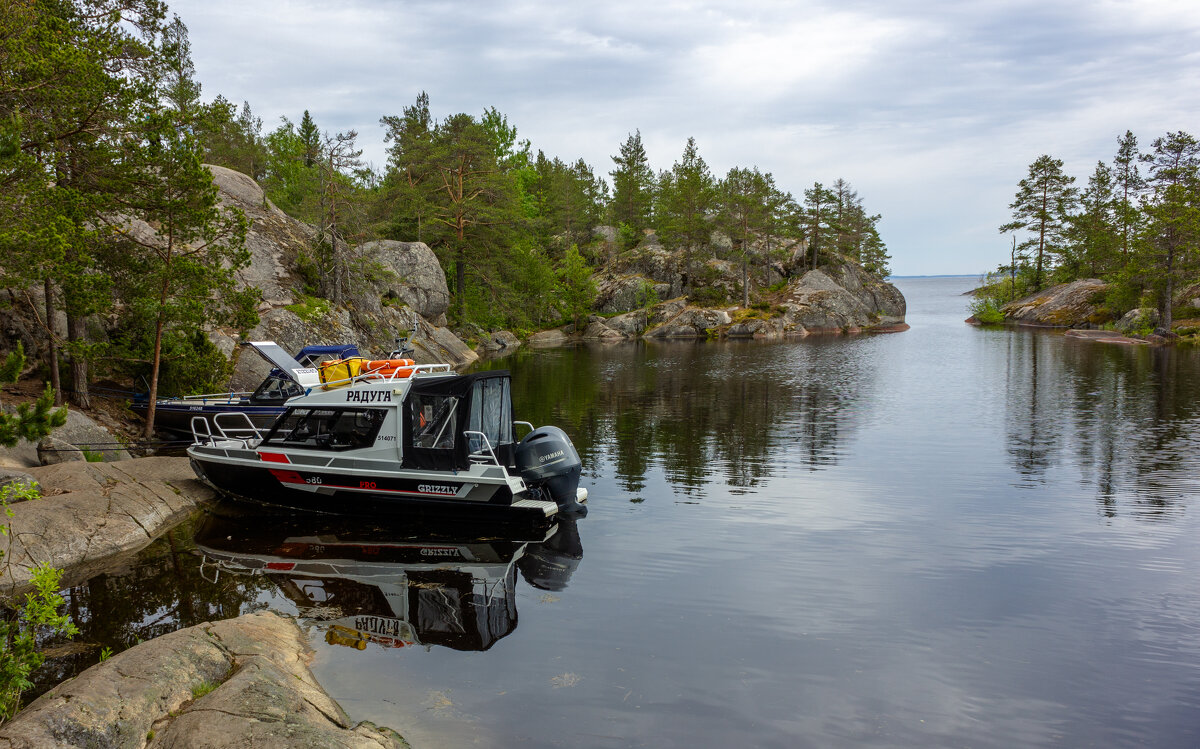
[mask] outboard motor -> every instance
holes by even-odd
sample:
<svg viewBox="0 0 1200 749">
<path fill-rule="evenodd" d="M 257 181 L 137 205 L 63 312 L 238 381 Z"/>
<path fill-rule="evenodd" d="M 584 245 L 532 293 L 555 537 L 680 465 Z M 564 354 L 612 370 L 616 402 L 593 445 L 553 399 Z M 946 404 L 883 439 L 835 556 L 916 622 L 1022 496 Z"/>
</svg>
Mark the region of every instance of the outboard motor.
<svg viewBox="0 0 1200 749">
<path fill-rule="evenodd" d="M 552 499 L 563 509 L 579 507 L 576 501 L 582 466 L 579 456 L 567 434 L 557 427 L 545 426 L 534 430 L 517 445 L 515 452 L 515 465 L 521 477 L 533 492 L 542 493 Z"/>
</svg>

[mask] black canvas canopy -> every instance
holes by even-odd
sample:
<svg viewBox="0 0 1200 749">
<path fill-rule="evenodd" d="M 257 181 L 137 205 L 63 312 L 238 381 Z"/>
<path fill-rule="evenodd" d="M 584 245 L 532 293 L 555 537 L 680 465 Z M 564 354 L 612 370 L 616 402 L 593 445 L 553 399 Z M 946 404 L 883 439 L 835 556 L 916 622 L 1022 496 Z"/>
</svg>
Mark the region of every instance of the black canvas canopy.
<svg viewBox="0 0 1200 749">
<path fill-rule="evenodd" d="M 491 447 L 501 462 L 508 463 L 512 452 L 513 434 L 510 375 L 508 370 L 496 370 L 465 375 L 414 379 L 402 413 L 404 436 L 403 467 L 417 469 L 452 470 L 469 468 L 471 454 L 487 454 L 487 445 Z M 463 434 L 467 431 L 482 433 L 486 441 L 477 434 Z"/>
</svg>

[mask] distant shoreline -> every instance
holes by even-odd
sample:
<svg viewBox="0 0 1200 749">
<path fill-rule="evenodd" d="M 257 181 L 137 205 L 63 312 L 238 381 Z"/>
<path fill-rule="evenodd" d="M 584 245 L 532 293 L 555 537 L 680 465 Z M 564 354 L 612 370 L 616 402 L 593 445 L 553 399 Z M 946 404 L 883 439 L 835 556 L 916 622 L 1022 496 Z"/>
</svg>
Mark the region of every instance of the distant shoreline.
<svg viewBox="0 0 1200 749">
<path fill-rule="evenodd" d="M 893 275 L 889 276 L 884 280 L 905 279 L 934 278 L 978 278 L 987 274 L 981 273 L 979 274 L 946 274 L 924 275 Z"/>
</svg>

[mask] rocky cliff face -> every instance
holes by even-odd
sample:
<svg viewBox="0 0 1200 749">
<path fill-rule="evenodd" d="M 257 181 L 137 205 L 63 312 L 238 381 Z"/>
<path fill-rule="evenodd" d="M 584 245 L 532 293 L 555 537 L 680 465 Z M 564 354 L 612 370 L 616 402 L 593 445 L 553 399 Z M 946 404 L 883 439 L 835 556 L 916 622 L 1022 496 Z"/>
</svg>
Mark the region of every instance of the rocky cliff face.
<svg viewBox="0 0 1200 749">
<path fill-rule="evenodd" d="M 433 251 L 422 242 L 372 241 L 356 247 L 353 254 L 365 261 L 366 276 L 356 281 L 345 306 L 338 308 L 302 295 L 303 282 L 297 271 L 299 258 L 310 249 L 315 229 L 286 215 L 267 200 L 261 188 L 248 176 L 222 167 L 210 166 L 223 205 L 242 209 L 251 223 L 246 243 L 251 252 L 251 265 L 239 272 L 239 282 L 243 287 L 256 286 L 263 291 L 259 325 L 247 334 L 250 340 L 273 340 L 292 351 L 311 343 L 356 343 L 365 356 L 384 357 L 392 350 L 396 341 L 415 325 L 420 329 L 414 342 L 418 362 L 443 362 L 459 367 L 479 357 L 445 326 L 450 297 L 444 274 Z M 230 388 L 239 390 L 255 387 L 265 376 L 270 367 L 256 355 L 242 356 L 231 331 L 215 331 L 211 337 L 236 363 Z"/>
</svg>

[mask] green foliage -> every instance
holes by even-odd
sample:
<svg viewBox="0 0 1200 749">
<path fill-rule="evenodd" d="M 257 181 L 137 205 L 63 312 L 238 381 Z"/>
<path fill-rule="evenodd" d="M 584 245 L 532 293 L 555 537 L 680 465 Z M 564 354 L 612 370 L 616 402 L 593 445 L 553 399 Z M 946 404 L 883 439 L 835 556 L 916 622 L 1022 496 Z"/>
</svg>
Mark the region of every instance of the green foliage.
<svg viewBox="0 0 1200 749">
<path fill-rule="evenodd" d="M 995 299 L 990 296 L 982 295 L 972 300 L 968 307 L 972 316 L 981 323 L 986 324 L 1001 324 L 1005 322 L 1005 316 L 1000 310 Z"/>
<path fill-rule="evenodd" d="M 570 246 L 558 271 L 559 285 L 559 296 L 564 308 L 564 313 L 573 319 L 574 324 L 578 327 L 580 317 L 590 311 L 596 294 L 596 286 L 591 276 L 591 271 L 580 254 L 576 245 Z"/>
<path fill-rule="evenodd" d="M 32 591 L 27 593 L 23 601 L 13 609 L 10 615 L 0 620 L 0 723 L 12 717 L 20 707 L 21 694 L 33 685 L 28 676 L 44 662 L 44 655 L 38 650 L 39 638 L 57 634 L 69 636 L 77 634 L 78 630 L 60 610 L 65 602 L 58 590 L 63 571 L 42 564 L 34 567 L 31 579 Z M 10 516 L 9 502 L 38 498 L 40 494 L 35 487 L 17 483 L 0 488 L 0 504 Z M 0 525 L 0 531 L 7 535 L 7 525 Z"/>
<path fill-rule="evenodd" d="M 192 686 L 192 693 L 193 699 L 199 699 L 216 690 L 221 685 L 218 683 L 206 680 Z"/>
<path fill-rule="evenodd" d="M 1028 176 L 1020 181 L 1012 204 L 1013 220 L 998 228 L 1003 233 L 1021 231 L 1027 232 L 1028 237 L 1017 245 L 1019 253 L 1032 255 L 1035 291 L 1043 288 L 1046 281 L 1046 271 L 1056 263 L 1055 259 L 1068 251 L 1067 233 L 1070 214 L 1077 202 L 1077 190 L 1071 186 L 1075 179 L 1063 172 L 1063 161 L 1044 155 L 1037 158 L 1029 167 Z"/>
<path fill-rule="evenodd" d="M 15 413 L 0 411 L 0 446 L 11 447 L 23 439 L 36 442 L 48 435 L 52 429 L 63 425 L 67 418 L 67 407 L 54 408 L 54 395 L 48 384 L 42 394 L 33 404 L 20 404 Z M 16 347 L 6 358 L 0 369 L 0 384 L 15 383 L 26 362 L 22 343 L 18 342 Z"/>
<path fill-rule="evenodd" d="M 662 174 L 659 181 L 656 206 L 654 211 L 660 235 L 666 245 L 683 248 L 685 253 L 685 266 L 690 266 L 692 250 L 708 244 L 712 228 L 710 217 L 717 201 L 717 184 L 705 161 L 700 155 L 694 138 L 689 138 L 679 161 L 675 162 L 670 171 Z"/>
<path fill-rule="evenodd" d="M 82 448 L 81 451 L 83 453 L 84 457 L 87 462 L 104 462 L 104 456 L 102 451 L 94 451 Z"/>
<path fill-rule="evenodd" d="M 627 224 L 639 240 L 642 230 L 651 227 L 651 213 L 654 200 L 655 178 L 649 164 L 639 131 L 634 131 L 620 147 L 619 155 L 611 157 L 616 167 L 611 173 L 613 181 L 613 198 L 610 208 L 613 222 L 619 225 Z"/>
<path fill-rule="evenodd" d="M 113 654 L 111 647 L 106 646 L 101 648 L 99 655 L 99 662 L 104 662 L 108 660 Z M 151 731 L 151 739 L 153 733 Z"/>
<path fill-rule="evenodd" d="M 661 301 L 655 285 L 650 281 L 643 279 L 641 285 L 639 294 L 640 304 L 642 308 L 648 309 L 660 303 Z"/>
<path fill-rule="evenodd" d="M 306 322 L 312 322 L 320 319 L 328 315 L 332 308 L 332 304 L 328 300 L 313 296 L 299 295 L 297 302 L 285 307 Z"/>
</svg>

